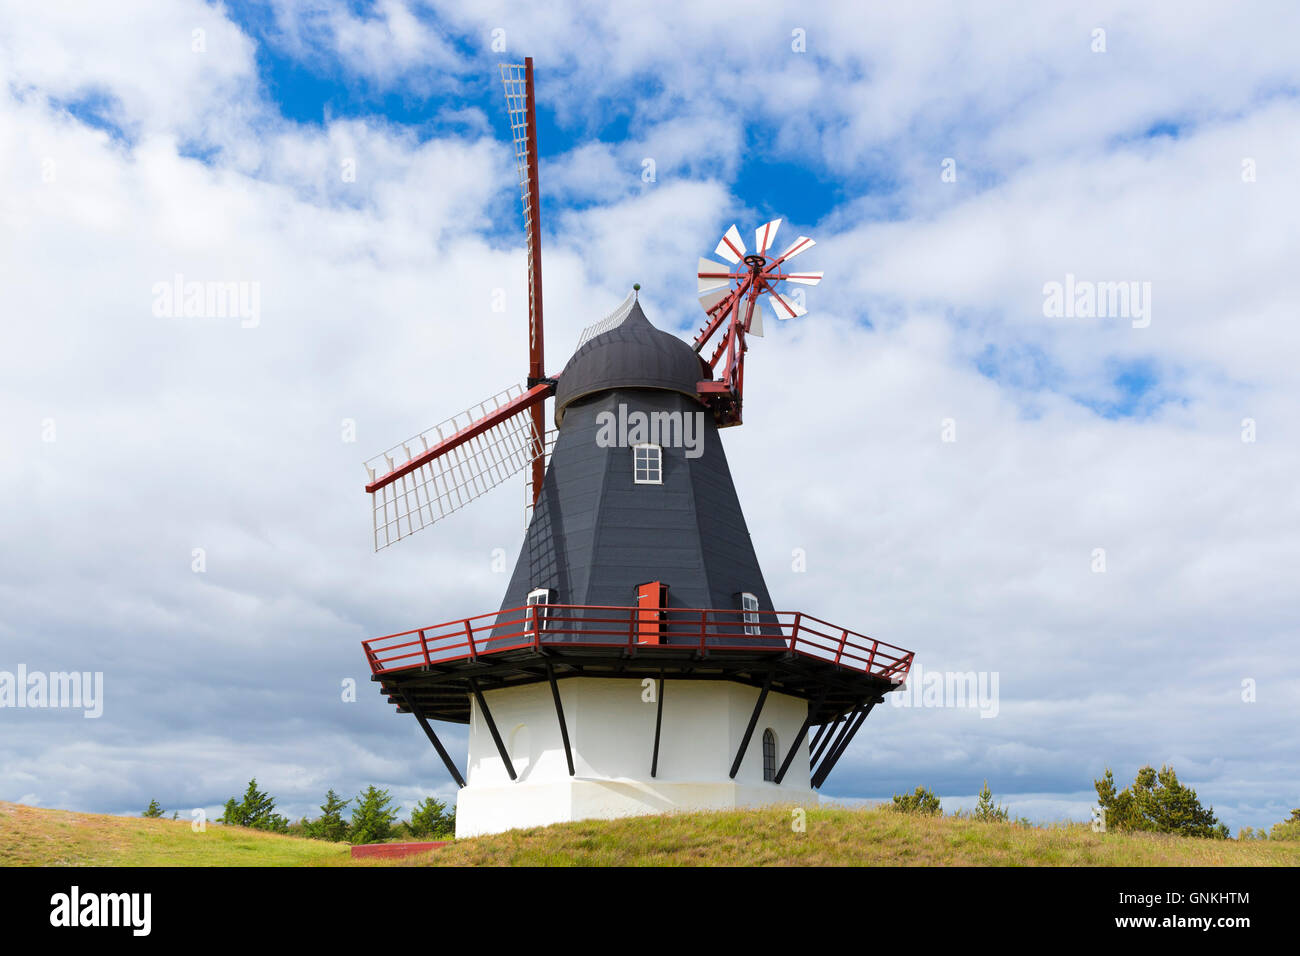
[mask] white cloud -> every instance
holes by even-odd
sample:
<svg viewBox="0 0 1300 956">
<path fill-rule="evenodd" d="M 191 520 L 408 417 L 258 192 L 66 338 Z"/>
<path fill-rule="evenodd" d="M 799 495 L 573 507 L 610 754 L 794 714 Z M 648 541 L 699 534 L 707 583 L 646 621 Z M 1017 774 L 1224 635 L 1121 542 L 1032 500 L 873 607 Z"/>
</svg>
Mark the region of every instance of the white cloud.
<svg viewBox="0 0 1300 956">
<path fill-rule="evenodd" d="M 337 63 L 350 78 L 367 80 L 381 89 L 400 87 L 407 93 L 428 94 L 432 89 L 454 84 L 454 76 L 467 68 L 463 58 L 442 32 L 429 24 L 423 16 L 427 5 L 396 0 L 378 0 L 362 13 L 347 5 L 315 0 L 277 0 L 271 5 L 275 27 L 267 38 L 319 72 L 328 72 Z"/>
<path fill-rule="evenodd" d="M 584 201 L 548 219 L 544 254 L 551 370 L 559 369 L 578 333 L 640 280 L 648 312 L 662 327 L 695 328 L 692 265 L 751 199 L 730 189 L 754 128 L 775 127 L 774 151 L 849 172 L 883 149 L 898 169 L 894 222 L 879 219 L 879 195 L 853 195 L 815 230 L 808 266 L 827 270 L 805 319 L 771 326 L 747 358 L 746 427 L 726 433 L 728 456 L 775 600 L 917 650 L 927 668 L 1000 671 L 1001 714 L 878 708 L 828 789 L 881 796 L 922 783 L 969 795 L 985 777 L 1011 806 L 1072 813 L 1107 763 L 1129 778 L 1139 763 L 1167 760 L 1235 825 L 1270 823 L 1294 796 L 1298 674 L 1290 662 L 1297 555 L 1294 229 L 1296 101 L 1259 92 L 1294 75 L 1278 7 L 1231 19 L 1109 11 L 1111 59 L 1070 59 L 1092 22 L 1031 8 L 994 22 L 941 5 L 926 14 L 782 15 L 746 20 L 661 6 L 616 17 L 594 8 L 577 18 L 489 6 L 438 15 L 472 37 L 504 25 L 512 49 L 538 56 L 542 94 L 578 123 L 622 97 L 635 113 L 627 141 L 582 143 L 545 167 L 553 198 Z M 0 653 L 34 667 L 104 669 L 108 698 L 101 722 L 27 713 L 0 751 L 0 798 L 124 812 L 148 802 L 209 804 L 241 789 L 252 774 L 302 813 L 330 786 L 428 785 L 444 778 L 423 737 L 369 691 L 360 639 L 494 607 L 505 584 L 489 557 L 519 544 L 522 494 L 514 485 L 399 548 L 371 556 L 361 459 L 521 377 L 526 293 L 517 204 L 509 149 L 479 126 L 426 140 L 378 118 L 294 127 L 258 98 L 252 42 L 213 7 L 140 5 L 133 20 L 47 4 L 35 20 L 2 13 L 5 83 L 0 88 L 0 154 L 10 188 L 0 209 L 6 293 L 0 403 L 0 528 Z M 385 84 L 435 62 L 450 76 L 475 72 L 434 28 L 392 3 L 365 17 L 300 4 L 280 9 L 280 42 L 306 50 L 330 37 L 355 74 Z M 1044 319 L 1041 285 L 1065 274 L 1152 280 L 1157 291 L 1151 328 Z M 153 316 L 151 288 L 175 275 L 260 283 L 261 324 Z M 1174 400 L 1137 419 L 1105 420 L 1074 399 L 1116 399 L 1115 361 L 1149 361 Z M 86 127 L 57 105 L 96 92 L 129 141 Z M 1167 115 L 1196 118 L 1176 139 L 1112 141 Z M 220 148 L 207 164 L 178 154 L 196 136 Z M 947 140 L 963 174 L 956 185 L 937 180 Z M 809 54 L 789 52 L 789 30 L 807 20 Z M 1006 358 L 995 377 L 976 366 L 987 348 Z M 339 701 L 342 678 L 359 678 L 360 702 Z M 194 24 L 207 28 L 208 54 L 189 52 Z M 1240 182 L 1241 157 L 1258 159 L 1259 182 Z M 640 182 L 643 156 L 657 157 L 658 182 Z M 793 547 L 808 551 L 808 573 L 789 571 Z M 1258 421 L 1259 442 L 1240 441 L 1244 417 Z M 1258 703 L 1240 701 L 1245 678 L 1258 680 Z M 1095 547 L 1107 549 L 1106 574 L 1089 569 Z M 958 441 L 940 441 L 942 419 L 955 418 Z M 193 548 L 206 549 L 207 573 L 191 572 Z M 341 441 L 342 420 L 356 421 L 357 443 Z"/>
<path fill-rule="evenodd" d="M 6 82 L 21 95 L 29 90 L 62 101 L 80 101 L 88 97 L 104 100 L 105 119 L 131 133 L 167 130 L 181 137 L 195 136 L 230 122 L 232 112 L 257 110 L 254 44 L 217 9 L 197 0 L 162 3 L 134 0 L 108 5 L 57 1 L 0 8 L 0 50 L 4 51 Z M 239 121 L 244 124 L 252 117 L 245 112 Z"/>
</svg>

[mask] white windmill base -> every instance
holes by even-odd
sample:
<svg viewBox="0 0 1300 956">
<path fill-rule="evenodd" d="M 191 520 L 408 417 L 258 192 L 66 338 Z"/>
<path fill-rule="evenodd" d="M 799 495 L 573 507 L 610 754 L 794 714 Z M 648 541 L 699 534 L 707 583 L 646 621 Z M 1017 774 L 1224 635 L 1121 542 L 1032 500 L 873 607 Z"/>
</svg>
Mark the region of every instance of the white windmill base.
<svg viewBox="0 0 1300 956">
<path fill-rule="evenodd" d="M 476 702 L 471 707 L 467 785 L 459 793 L 456 816 L 458 838 L 562 822 L 692 810 L 785 805 L 815 806 L 819 798 L 810 785 L 808 743 L 805 737 L 781 785 L 764 780 L 763 736 L 769 729 L 775 737 L 778 768 L 807 714 L 807 701 L 770 691 L 737 775 L 734 780 L 728 775 L 760 690 L 728 681 L 665 680 L 657 774 L 650 776 L 657 708 L 657 682 L 582 677 L 558 681 L 576 772 L 569 775 L 555 707 L 548 682 L 483 693 L 519 779 L 512 782 Z"/>
</svg>

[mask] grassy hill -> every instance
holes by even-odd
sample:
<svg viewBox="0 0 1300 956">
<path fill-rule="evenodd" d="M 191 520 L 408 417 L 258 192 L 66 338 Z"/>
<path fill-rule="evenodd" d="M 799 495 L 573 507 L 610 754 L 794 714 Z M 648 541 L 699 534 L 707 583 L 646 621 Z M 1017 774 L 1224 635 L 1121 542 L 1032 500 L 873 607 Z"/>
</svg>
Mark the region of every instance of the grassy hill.
<svg viewBox="0 0 1300 956">
<path fill-rule="evenodd" d="M 347 846 L 216 825 L 194 834 L 187 822 L 72 813 L 0 803 L 0 865 L 158 865 L 291 866 L 316 865 L 913 865 L 1178 866 L 1183 865 L 1300 866 L 1300 842 L 1202 840 L 1141 834 L 1097 834 L 1081 823 L 1042 828 L 982 823 L 949 817 L 931 818 L 897 814 L 883 809 L 816 808 L 806 813 L 806 832 L 794 832 L 789 808 L 695 813 L 563 824 L 462 841 L 428 854 L 399 861 L 350 861 Z"/>
<path fill-rule="evenodd" d="M 1300 865 L 1300 842 L 1218 841 L 1139 834 L 1096 834 L 1084 823 L 1044 828 L 982 823 L 964 819 L 899 814 L 883 808 L 870 809 L 825 807 L 808 811 L 805 832 L 793 832 L 789 808 L 681 814 L 564 824 L 457 842 L 408 865 L 873 865 L 882 866 L 1035 865 L 1058 866 Z"/>
<path fill-rule="evenodd" d="M 50 810 L 0 802 L 0 865 L 105 866 L 292 866 L 348 863 L 348 846 L 209 824 L 204 833 L 193 833 L 188 820 L 148 819 Z"/>
</svg>

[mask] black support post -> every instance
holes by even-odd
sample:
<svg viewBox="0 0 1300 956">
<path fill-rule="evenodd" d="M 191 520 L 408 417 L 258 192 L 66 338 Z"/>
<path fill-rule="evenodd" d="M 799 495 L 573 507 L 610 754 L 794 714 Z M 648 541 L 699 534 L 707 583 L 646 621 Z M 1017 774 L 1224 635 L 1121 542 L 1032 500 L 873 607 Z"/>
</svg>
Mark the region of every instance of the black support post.
<svg viewBox="0 0 1300 956">
<path fill-rule="evenodd" d="M 815 712 L 819 710 L 822 705 L 827 694 L 827 688 L 823 687 L 815 702 L 810 705 L 805 719 L 796 737 L 793 741 L 774 779 L 775 784 L 780 785 L 811 725 Z"/>
<path fill-rule="evenodd" d="M 827 722 L 821 726 L 811 746 L 810 763 L 810 768 L 816 766 L 820 758 L 822 752 L 826 747 L 839 724 L 843 720 L 843 716 L 838 716 L 832 721 Z"/>
<path fill-rule="evenodd" d="M 772 680 L 772 673 L 770 670 L 766 676 L 744 735 L 730 770 L 729 777 L 735 779 L 742 761 L 761 713 L 762 708 L 769 691 Z"/>
<path fill-rule="evenodd" d="M 853 729 L 861 714 L 861 704 L 848 714 L 843 725 L 831 746 L 827 749 L 819 764 L 813 771 L 811 779 L 811 786 L 815 789 L 819 789 L 828 772 L 828 767 L 832 765 L 847 739 L 851 738 Z"/>
<path fill-rule="evenodd" d="M 569 775 L 574 776 L 575 770 L 567 727 L 557 683 L 551 661 L 548 657 L 544 662 L 547 676 L 552 693 L 566 758 Z"/>
<path fill-rule="evenodd" d="M 844 716 L 843 722 L 839 725 L 838 733 L 833 734 L 828 733 L 822 744 L 825 753 L 817 767 L 813 772 L 811 783 L 815 789 L 818 785 L 817 780 L 825 763 L 836 751 L 847 734 L 856 715 L 856 709 Z"/>
<path fill-rule="evenodd" d="M 861 709 L 850 725 L 846 725 L 848 732 L 832 751 L 828 753 L 813 782 L 814 788 L 820 788 L 828 777 L 871 711 L 878 701 L 872 700 Z"/>
<path fill-rule="evenodd" d="M 512 781 L 517 780 L 517 775 L 489 709 L 478 686 L 477 680 L 469 678 L 468 683 L 488 726 L 490 733 Z"/>
<path fill-rule="evenodd" d="M 817 731 L 810 742 L 810 750 L 816 750 L 823 736 L 826 732 L 828 727 L 832 726 L 834 722 L 828 721 L 819 726 Z"/>
<path fill-rule="evenodd" d="M 657 691 L 657 707 L 654 742 L 652 756 L 652 762 L 650 774 L 652 778 L 656 776 L 659 755 L 663 709 L 664 683 L 662 676 L 659 677 Z"/>
<path fill-rule="evenodd" d="M 398 694 L 414 716 L 439 755 L 450 774 L 462 788 L 466 786 L 464 779 L 440 740 L 423 714 L 403 692 L 397 690 Z"/>
</svg>

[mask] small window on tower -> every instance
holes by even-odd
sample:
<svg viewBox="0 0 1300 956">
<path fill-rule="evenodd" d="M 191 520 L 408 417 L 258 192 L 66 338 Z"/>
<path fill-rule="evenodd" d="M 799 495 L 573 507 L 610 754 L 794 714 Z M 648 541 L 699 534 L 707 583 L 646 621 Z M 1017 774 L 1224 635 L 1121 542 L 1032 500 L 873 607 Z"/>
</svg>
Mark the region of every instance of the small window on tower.
<svg viewBox="0 0 1300 956">
<path fill-rule="evenodd" d="M 553 589 L 545 588 L 538 588 L 530 591 L 527 597 L 526 603 L 530 608 L 536 604 L 544 607 L 536 612 L 538 621 L 542 629 L 546 628 L 548 612 L 544 606 L 554 603 L 553 596 Z M 529 634 L 533 634 L 533 612 L 529 611 L 525 630 Z"/>
<path fill-rule="evenodd" d="M 662 484 L 662 451 L 661 446 L 654 444 L 638 444 L 633 447 L 634 457 L 634 482 L 638 484 Z"/>
<path fill-rule="evenodd" d="M 759 605 L 757 597 L 753 593 L 745 592 L 741 594 L 741 601 L 746 635 L 756 635 L 760 633 L 759 620 Z"/>
<path fill-rule="evenodd" d="M 764 731 L 762 739 L 763 773 L 763 780 L 775 782 L 777 753 L 776 737 L 773 729 L 769 728 Z"/>
</svg>

